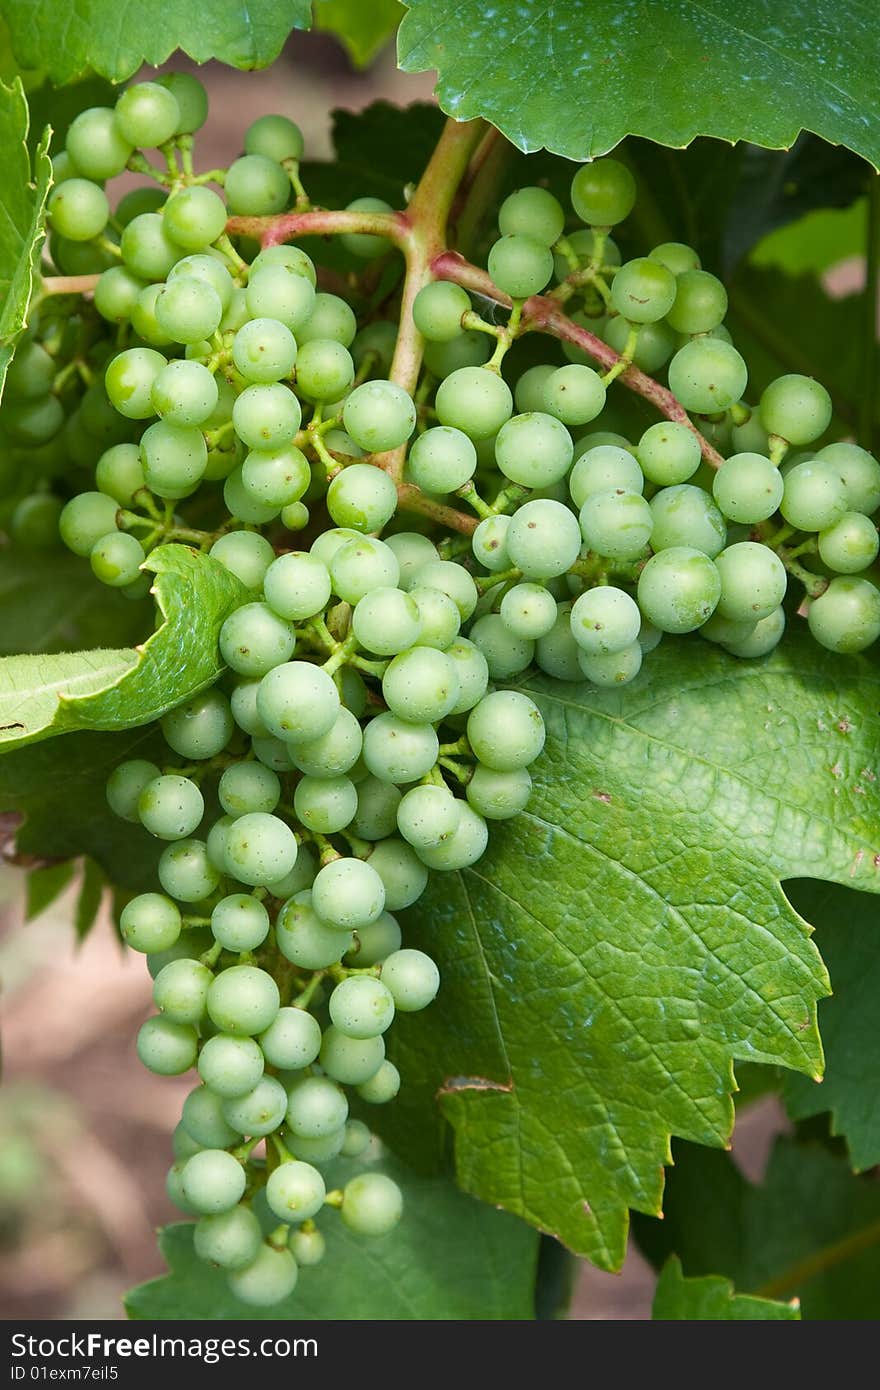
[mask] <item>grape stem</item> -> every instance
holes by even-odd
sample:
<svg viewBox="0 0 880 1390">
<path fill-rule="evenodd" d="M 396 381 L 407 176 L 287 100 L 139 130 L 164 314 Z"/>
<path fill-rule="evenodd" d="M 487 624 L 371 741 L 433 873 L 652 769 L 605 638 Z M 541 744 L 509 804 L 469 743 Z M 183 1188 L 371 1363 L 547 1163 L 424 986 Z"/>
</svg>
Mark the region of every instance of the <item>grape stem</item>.
<svg viewBox="0 0 880 1390">
<path fill-rule="evenodd" d="M 465 535 L 471 535 L 476 529 L 479 519 L 467 515 L 436 501 L 424 493 L 415 485 L 407 483 L 398 483 L 398 496 L 399 506 L 406 510 L 417 512 L 431 518 L 440 524 Z"/>
<path fill-rule="evenodd" d="M 557 303 L 549 296 L 536 295 L 525 301 L 520 332 L 542 331 L 570 343 L 586 352 L 607 372 L 618 366 L 623 358 L 599 337 L 571 321 Z M 630 390 L 651 402 L 661 415 L 690 429 L 699 442 L 702 456 L 713 468 L 720 468 L 723 458 L 694 426 L 687 413 L 670 391 L 638 368 L 630 365 L 620 372 L 618 380 Z M 495 285 L 488 273 L 469 263 L 456 252 L 445 250 L 435 257 L 431 265 L 433 277 L 454 282 L 473 292 L 508 308 L 512 307 L 512 300 Z"/>
<path fill-rule="evenodd" d="M 43 297 L 58 295 L 88 294 L 93 293 L 99 278 L 99 274 L 87 274 L 76 276 L 56 276 L 44 277 L 41 282 L 41 288 Z"/>
</svg>

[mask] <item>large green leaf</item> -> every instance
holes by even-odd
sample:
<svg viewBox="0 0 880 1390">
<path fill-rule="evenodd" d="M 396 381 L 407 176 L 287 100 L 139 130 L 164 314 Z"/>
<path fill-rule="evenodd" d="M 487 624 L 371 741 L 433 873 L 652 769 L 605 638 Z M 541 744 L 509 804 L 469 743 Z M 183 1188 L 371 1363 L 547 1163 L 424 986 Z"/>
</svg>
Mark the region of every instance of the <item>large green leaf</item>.
<svg viewBox="0 0 880 1390">
<path fill-rule="evenodd" d="M 147 601 L 133 602 L 96 581 L 87 562 L 61 549 L 48 553 L 8 547 L 0 551 L 0 657 L 13 654 L 67 652 L 105 645 L 116 647 L 135 645 L 148 627 L 151 606 Z"/>
<path fill-rule="evenodd" d="M 822 1067 L 814 1001 L 828 990 L 826 977 L 805 925 L 786 901 L 779 880 L 808 873 L 880 892 L 876 786 L 862 796 L 861 770 L 877 751 L 877 669 L 822 653 L 796 628 L 771 659 L 743 664 L 694 640 L 664 642 L 633 685 L 613 694 L 536 679 L 526 685 L 542 707 L 549 735 L 529 810 L 494 830 L 486 858 L 462 875 L 436 875 L 406 927 L 413 941 L 438 956 L 447 986 L 427 1015 L 395 1024 L 396 1049 L 405 1083 L 397 1103 L 380 1117 L 392 1142 L 412 1160 L 428 1166 L 443 1147 L 443 1129 L 432 1098 L 442 1088 L 441 1110 L 456 1130 L 457 1173 L 464 1188 L 523 1216 L 608 1268 L 623 1260 L 627 1206 L 658 1212 L 671 1132 L 710 1146 L 724 1144 L 731 1127 L 732 1058 L 780 1064 L 818 1076 Z"/>
<path fill-rule="evenodd" d="M 762 1186 L 751 1185 L 737 1170 L 730 1156 L 683 1144 L 674 1145 L 675 1166 L 670 1170 L 662 1223 L 637 1217 L 635 1229 L 640 1247 L 657 1266 L 675 1253 L 688 1276 L 722 1274 L 732 1280 L 737 1290 L 769 1298 L 799 1298 L 804 1319 L 875 1319 L 880 1315 L 880 1189 L 875 1181 L 852 1175 L 845 1160 L 834 1156 L 818 1143 L 799 1143 L 787 1139 L 776 1142 Z"/>
<path fill-rule="evenodd" d="M 687 0 L 646 9 L 641 0 L 623 0 L 600 17 L 592 0 L 568 0 L 564 5 L 528 0 L 512 5 L 486 5 L 483 0 L 406 0 L 409 11 L 399 31 L 399 62 L 404 71 L 438 70 L 440 106 L 458 119 L 485 116 L 524 151 L 545 147 L 579 161 L 607 152 L 629 133 L 679 147 L 700 134 L 776 147 L 789 147 L 802 127 L 880 163 L 880 120 L 875 95 L 880 30 L 875 9 L 859 0 L 785 0 L 768 11 L 766 0 L 743 0 L 733 9 L 722 0 Z"/>
<path fill-rule="evenodd" d="M 54 83 L 66 83 L 93 71 L 118 83 L 128 78 L 144 63 L 160 65 L 178 48 L 200 63 L 213 59 L 244 69 L 265 67 L 276 58 L 291 29 L 310 27 L 311 0 L 207 0 L 196 7 L 186 0 L 141 0 L 135 5 L 121 6 L 113 0 L 41 0 L 4 0 L 4 13 L 16 55 L 22 65 L 43 68 Z"/>
<path fill-rule="evenodd" d="M 368 65 L 393 34 L 405 12 L 400 0 L 346 0 L 314 0 L 314 23 L 316 28 L 335 34 L 344 45 L 355 64 L 362 67 Z"/>
<path fill-rule="evenodd" d="M 77 729 L 118 729 L 147 724 L 196 691 L 212 683 L 224 668 L 216 645 L 219 629 L 228 614 L 242 602 L 247 593 L 238 579 L 211 557 L 182 545 L 164 545 L 153 551 L 143 567 L 156 573 L 155 594 L 163 622 L 143 645 L 135 649 L 5 657 L 0 663 L 0 749 L 4 750 Z"/>
<path fill-rule="evenodd" d="M 157 861 L 163 846 L 139 825 L 122 821 L 109 810 L 104 792 L 107 778 L 117 765 L 129 758 L 147 758 L 163 766 L 169 750 L 155 727 L 129 730 L 118 733 L 72 733 L 52 741 L 27 745 L 0 757 L 0 839 L 5 838 L 4 855 L 26 862 L 90 856 L 105 872 L 109 880 L 123 890 L 138 892 L 155 890 Z M 88 930 L 90 902 L 95 902 L 95 874 L 89 874 L 77 912 L 77 929 Z"/>
<path fill-rule="evenodd" d="M 17 77 L 10 88 L 0 83 L 0 186 L 3 190 L 3 211 L 0 220 L 0 396 L 16 342 L 27 323 L 28 310 L 44 232 L 44 212 L 51 179 L 51 163 L 47 155 L 48 131 L 43 135 L 32 162 L 26 144 L 29 126 L 28 108 L 21 82 Z"/>
<path fill-rule="evenodd" d="M 139 1319 L 170 1319 L 241 1320 L 259 1318 L 342 1320 L 526 1320 L 534 1317 L 534 1293 L 539 1237 L 515 1219 L 473 1202 L 446 1179 L 421 1179 L 389 1159 L 381 1161 L 381 1170 L 391 1173 L 404 1191 L 404 1217 L 394 1232 L 382 1238 L 364 1239 L 348 1231 L 337 1214 L 329 1210 L 318 1222 L 327 1240 L 327 1255 L 319 1266 L 302 1270 L 296 1290 L 283 1304 L 264 1310 L 246 1307 L 230 1293 L 223 1273 L 197 1260 L 192 1248 L 192 1225 L 179 1224 L 166 1229 L 161 1238 L 162 1251 L 172 1272 L 131 1291 L 125 1301 L 130 1316 Z M 360 1169 L 350 1164 L 341 1170 L 343 1177 Z"/>
<path fill-rule="evenodd" d="M 826 1074 L 821 1087 L 794 1076 L 786 1078 L 785 1097 L 790 1115 L 797 1120 L 831 1111 L 833 1133 L 846 1137 L 854 1169 L 861 1171 L 880 1164 L 880 1032 L 880 927 L 875 900 L 837 886 L 806 881 L 786 886 L 795 907 L 816 925 L 816 939 L 830 972 L 833 996 L 820 1005 L 819 1018 L 827 1060 Z M 864 768 L 870 786 L 871 768 Z"/>
<path fill-rule="evenodd" d="M 656 1320 L 799 1320 L 800 1312 L 797 1303 L 784 1303 L 736 1293 L 731 1283 L 722 1277 L 685 1278 L 679 1260 L 673 1256 L 662 1269 L 655 1294 L 652 1316 Z"/>
</svg>

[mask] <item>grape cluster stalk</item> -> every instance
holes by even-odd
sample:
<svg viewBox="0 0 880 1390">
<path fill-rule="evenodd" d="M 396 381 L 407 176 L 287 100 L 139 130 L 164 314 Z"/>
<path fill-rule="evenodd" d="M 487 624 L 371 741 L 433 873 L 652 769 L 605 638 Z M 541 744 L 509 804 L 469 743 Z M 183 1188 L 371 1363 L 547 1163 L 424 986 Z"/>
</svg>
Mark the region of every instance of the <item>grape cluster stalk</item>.
<svg viewBox="0 0 880 1390">
<path fill-rule="evenodd" d="M 634 680 L 663 636 L 695 633 L 741 660 L 765 658 L 784 636 L 787 607 L 830 652 L 859 653 L 880 637 L 877 573 L 880 463 L 854 443 L 828 441 L 832 400 L 815 379 L 783 375 L 749 405 L 748 369 L 725 324 L 727 292 L 688 245 L 666 242 L 625 263 L 610 233 L 631 214 L 638 190 L 627 166 L 609 157 L 574 168 L 568 209 L 545 187 L 519 187 L 502 200 L 484 269 L 446 243 L 455 196 L 479 181 L 486 127 L 451 123 L 405 210 L 366 196 L 337 211 L 313 207 L 301 178 L 302 133 L 286 116 L 261 117 L 245 131 L 244 154 L 225 169 L 194 171 L 194 135 L 207 118 L 207 94 L 194 76 L 174 74 L 126 88 L 114 107 L 82 111 L 55 158 L 42 296 L 10 370 L 0 417 L 0 516 L 17 546 L 47 550 L 60 539 L 106 584 L 137 600 L 150 592 L 144 560 L 157 545 L 188 544 L 237 577 L 247 596 L 218 634 L 225 675 L 160 720 L 168 757 L 122 762 L 106 785 L 111 810 L 162 842 L 157 891 L 134 896 L 120 914 L 123 939 L 147 957 L 157 1011 L 138 1034 L 140 1060 L 161 1076 L 198 1071 L 176 1132 L 167 1190 L 182 1212 L 196 1216 L 195 1248 L 252 1307 L 278 1304 L 326 1250 L 322 1224 L 333 1218 L 363 1236 L 386 1236 L 402 1216 L 400 1189 L 382 1170 L 364 1113 L 394 1099 L 403 1080 L 384 1046 L 395 1015 L 429 1007 L 441 984 L 434 960 L 405 944 L 397 913 L 418 903 L 431 873 L 466 870 L 485 853 L 491 824 L 524 811 L 546 732 L 538 706 L 520 687 L 530 672 L 612 691 Z M 315 234 L 337 237 L 355 270 L 330 276 L 296 243 Z M 619 424 L 627 390 L 643 397 L 659 417 L 632 439 Z M 127 167 L 152 179 L 111 208 L 103 184 Z M 338 1157 L 364 1159 L 362 1172 L 327 1190 Z M 397 286 L 375 305 L 382 275 Z"/>
</svg>

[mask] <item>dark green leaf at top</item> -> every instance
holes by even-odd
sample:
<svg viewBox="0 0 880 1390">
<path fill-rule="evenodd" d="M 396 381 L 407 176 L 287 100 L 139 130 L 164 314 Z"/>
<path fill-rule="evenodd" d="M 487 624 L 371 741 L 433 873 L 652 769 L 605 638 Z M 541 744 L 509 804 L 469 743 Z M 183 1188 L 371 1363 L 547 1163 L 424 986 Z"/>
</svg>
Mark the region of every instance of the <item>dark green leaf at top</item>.
<svg viewBox="0 0 880 1390">
<path fill-rule="evenodd" d="M 743 0 L 734 8 L 720 0 L 686 0 L 646 9 L 641 0 L 623 0 L 599 18 L 592 0 L 570 0 L 564 5 L 547 5 L 544 0 L 522 0 L 517 6 L 473 0 L 407 0 L 409 10 L 398 35 L 399 62 L 406 71 L 438 70 L 438 96 L 443 109 L 459 119 L 485 116 L 524 151 L 544 147 L 581 161 L 611 150 L 629 133 L 667 145 L 683 146 L 700 134 L 787 148 L 804 128 L 880 164 L 880 122 L 875 95 L 880 33 L 875 10 L 858 1 L 794 0 L 768 8 L 765 0 Z"/>
<path fill-rule="evenodd" d="M 355 64 L 361 67 L 368 65 L 387 43 L 399 24 L 405 12 L 402 4 L 397 0 L 315 0 L 313 15 L 315 28 L 337 35 Z"/>
</svg>

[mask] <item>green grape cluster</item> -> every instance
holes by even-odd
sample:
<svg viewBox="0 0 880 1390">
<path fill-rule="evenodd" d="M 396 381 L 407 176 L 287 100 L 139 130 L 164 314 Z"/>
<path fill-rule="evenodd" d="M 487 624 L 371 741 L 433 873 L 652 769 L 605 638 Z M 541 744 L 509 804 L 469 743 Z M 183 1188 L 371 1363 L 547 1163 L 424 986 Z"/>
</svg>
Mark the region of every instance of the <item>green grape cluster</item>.
<svg viewBox="0 0 880 1390">
<path fill-rule="evenodd" d="M 148 957 L 157 1011 L 139 1033 L 140 1059 L 157 1074 L 199 1073 L 175 1135 L 169 1194 L 196 1218 L 196 1252 L 227 1271 L 237 1296 L 258 1307 L 278 1302 L 325 1249 L 317 1219 L 327 1205 L 363 1235 L 387 1233 L 402 1215 L 399 1189 L 370 1164 L 342 1189 L 327 1190 L 323 1168 L 338 1156 L 366 1155 L 371 1133 L 348 1105 L 391 1102 L 402 1082 L 383 1041 L 396 1013 L 428 1007 L 440 987 L 436 964 L 404 943 L 397 913 L 418 903 L 432 872 L 466 871 L 486 852 L 490 825 L 524 811 L 545 735 L 539 708 L 517 685 L 533 673 L 612 690 L 633 680 L 664 634 L 698 633 L 740 659 L 762 658 L 783 638 L 790 586 L 816 640 L 834 653 L 862 652 L 880 636 L 877 572 L 880 463 L 853 443 L 825 441 L 832 415 L 829 394 L 811 377 L 782 376 L 748 405 L 748 370 L 724 323 L 728 296 L 691 247 L 668 242 L 624 263 L 610 235 L 637 198 L 631 172 L 613 158 L 592 162 L 573 174 L 570 214 L 546 188 L 519 188 L 502 202 L 487 265 L 509 319 L 453 281 L 430 279 L 402 323 L 370 314 L 352 272 L 350 297 L 321 287 L 320 269 L 296 243 L 262 245 L 227 231 L 228 216 L 271 216 L 309 204 L 298 173 L 303 137 L 287 117 L 262 117 L 245 131 L 244 154 L 226 170 L 193 173 L 193 135 L 207 115 L 205 91 L 194 77 L 175 75 L 127 88 L 114 107 L 86 110 L 72 123 L 50 200 L 49 270 L 97 276 L 93 294 L 46 296 L 12 365 L 0 418 L 0 516 L 18 545 L 66 544 L 106 584 L 138 598 L 150 587 L 141 565 L 156 544 L 195 544 L 240 580 L 248 594 L 218 634 L 225 676 L 161 720 L 167 760 L 123 762 L 106 786 L 112 811 L 163 842 L 157 890 L 132 899 L 121 914 L 123 938 Z M 616 377 L 631 365 L 666 381 L 677 408 L 631 438 L 620 430 Z M 543 361 L 519 367 L 513 345 L 537 294 L 565 320 L 562 342 L 547 336 Z M 102 183 L 126 167 L 158 173 L 158 185 L 130 193 L 111 211 Z M 383 237 L 367 231 L 341 237 L 354 265 L 398 255 Z M 397 340 L 425 353 L 412 390 L 395 381 Z M 621 357 L 602 374 L 589 349 L 604 345 Z M 388 205 L 365 197 L 351 209 L 386 214 Z M 160 150 L 168 175 L 145 159 L 143 148 Z"/>
</svg>

